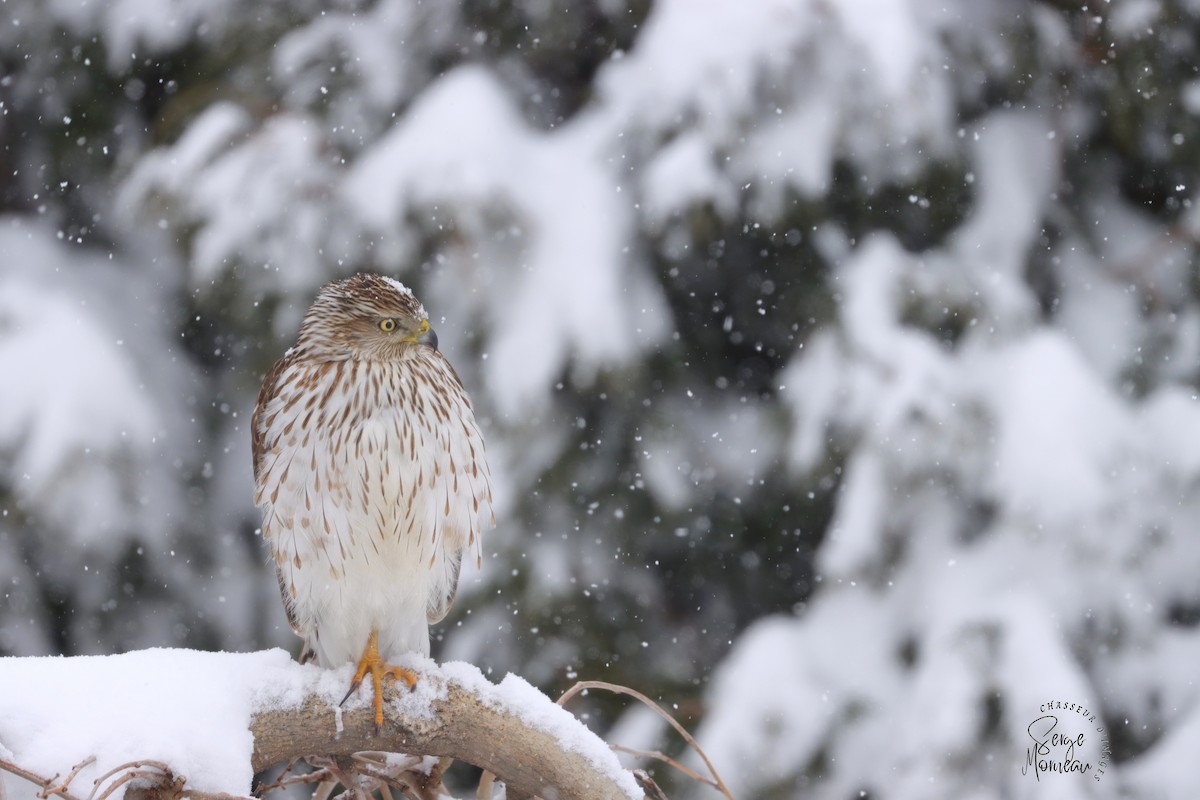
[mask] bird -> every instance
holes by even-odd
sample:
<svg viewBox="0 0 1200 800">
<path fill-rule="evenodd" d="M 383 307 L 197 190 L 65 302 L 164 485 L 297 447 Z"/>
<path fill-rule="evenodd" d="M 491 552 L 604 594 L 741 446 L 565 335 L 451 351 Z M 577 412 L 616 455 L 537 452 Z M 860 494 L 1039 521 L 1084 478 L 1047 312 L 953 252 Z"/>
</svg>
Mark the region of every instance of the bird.
<svg viewBox="0 0 1200 800">
<path fill-rule="evenodd" d="M 252 448 L 255 496 L 290 626 L 303 641 L 299 662 L 330 668 L 353 663 L 357 668 L 343 703 L 370 677 L 376 733 L 383 729 L 383 681 L 402 680 L 411 688 L 418 682 L 415 671 L 392 664 L 406 653 L 430 654 L 429 626 L 445 618 L 456 596 L 462 557 L 471 553 L 482 564 L 482 534 L 495 525 L 493 494 L 483 438 L 461 380 L 439 347 L 426 310 L 407 286 L 389 276 L 361 273 L 323 285 L 303 319 L 295 342 L 265 375 L 252 417 Z"/>
</svg>

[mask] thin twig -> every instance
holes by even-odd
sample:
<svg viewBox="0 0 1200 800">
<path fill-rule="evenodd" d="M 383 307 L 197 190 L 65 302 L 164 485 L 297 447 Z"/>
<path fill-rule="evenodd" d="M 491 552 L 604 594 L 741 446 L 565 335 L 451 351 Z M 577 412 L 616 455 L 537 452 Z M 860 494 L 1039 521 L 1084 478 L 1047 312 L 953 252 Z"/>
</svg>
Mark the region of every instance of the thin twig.
<svg viewBox="0 0 1200 800">
<path fill-rule="evenodd" d="M 386 795 L 385 800 L 390 800 L 390 787 L 396 789 L 405 797 L 409 797 L 410 793 L 402 782 L 402 775 L 421 760 L 413 757 L 406 757 L 407 763 L 397 764 L 389 764 L 386 754 L 375 752 L 361 752 L 350 755 L 353 762 L 357 762 L 357 766 L 352 766 L 349 774 L 359 782 L 364 777 L 371 779 L 374 784 L 371 790 L 378 789 L 382 795 Z"/>
<path fill-rule="evenodd" d="M 302 774 L 292 774 L 294 770 L 303 759 L 295 758 L 290 760 L 288 764 L 281 772 L 274 782 L 267 784 L 260 784 L 255 790 L 253 795 L 260 798 L 272 791 L 290 786 L 303 784 L 318 783 L 329 779 L 330 773 L 324 768 L 318 769 Z"/>
<path fill-rule="evenodd" d="M 336 757 L 315 759 L 310 757 L 310 763 L 321 763 L 336 782 L 341 784 L 345 790 L 343 795 L 358 800 L 370 800 L 358 777 L 360 773 L 354 767 L 354 757 L 334 756 Z M 327 784 L 323 783 L 318 787 L 318 791 L 324 789 Z"/>
<path fill-rule="evenodd" d="M 87 766 L 93 764 L 96 760 L 95 756 L 90 756 L 74 766 L 63 781 L 59 785 L 52 787 L 48 786 L 38 793 L 38 797 L 44 800 L 53 794 L 61 794 L 66 791 L 69 786 L 78 775 L 81 770 Z"/>
<path fill-rule="evenodd" d="M 354 767 L 359 775 L 373 779 L 377 784 L 374 788 L 383 793 L 390 788 L 399 792 L 403 797 L 418 800 L 449 796 L 442 784 L 442 776 L 449 765 L 453 763 L 453 758 L 441 757 L 426 773 L 424 769 L 425 757 L 408 755 L 397 758 L 398 754 L 370 751 L 354 753 L 351 757 L 359 766 Z"/>
<path fill-rule="evenodd" d="M 442 781 L 443 776 L 447 770 L 451 767 L 454 762 L 454 758 L 447 756 L 442 756 L 438 761 L 430 770 L 427 775 L 421 775 L 421 790 L 427 794 L 432 791 L 436 792 L 439 786 L 444 790 L 436 793 L 441 794 L 449 794 L 444 789 Z"/>
<path fill-rule="evenodd" d="M 328 778 L 320 783 L 314 791 L 312 800 L 329 800 L 338 784 L 338 781 L 332 778 Z"/>
<path fill-rule="evenodd" d="M 123 771 L 133 772 L 147 766 L 158 769 L 163 776 L 171 774 L 170 766 L 160 761 L 152 760 L 140 760 L 123 764 L 113 768 L 93 781 L 93 789 L 87 800 L 101 800 L 111 792 L 111 787 L 97 799 L 96 794 L 104 781 Z M 125 777 L 121 780 L 122 784 L 131 778 Z M 145 775 L 148 773 L 140 773 Z"/>
<path fill-rule="evenodd" d="M 491 800 L 493 792 L 495 777 L 490 771 L 484 770 L 480 779 L 476 794 L 477 800 Z"/>
<path fill-rule="evenodd" d="M 314 800 L 319 797 L 321 792 L 324 791 L 324 797 L 320 800 L 327 800 L 333 791 L 339 784 L 338 774 L 332 766 L 332 758 L 309 755 L 303 759 L 313 768 L 313 772 L 308 774 L 314 776 L 313 781 L 319 783 L 314 792 Z M 292 785 L 293 779 L 295 784 L 308 783 L 307 776 L 293 776 L 285 780 L 285 785 Z M 328 789 L 324 788 L 326 784 L 330 785 Z"/>
<path fill-rule="evenodd" d="M 45 778 L 4 759 L 0 759 L 0 769 L 8 772 L 36 785 L 46 788 L 52 783 L 51 779 Z M 67 800 L 79 800 L 74 795 L 64 789 L 54 793 Z"/>
<path fill-rule="evenodd" d="M 670 724 L 698 754 L 708 768 L 718 790 L 729 800 L 733 800 L 732 796 L 711 761 L 689 733 L 667 712 L 643 694 L 627 687 L 600 681 L 582 681 L 577 683 L 563 694 L 556 703 L 563 705 L 573 697 L 583 691 L 591 689 L 601 689 L 633 697 L 649 707 Z"/>
<path fill-rule="evenodd" d="M 628 747 L 615 743 L 609 745 L 612 750 L 644 758 L 652 758 L 665 763 L 684 773 L 693 779 L 716 788 L 719 788 L 716 782 L 711 778 L 701 775 L 685 765 L 659 751 L 646 751 Z"/>
<path fill-rule="evenodd" d="M 98 796 L 96 800 L 106 800 L 118 787 L 136 780 L 145 780 L 160 790 L 164 796 L 170 796 L 181 797 L 184 793 L 182 789 L 187 779 L 176 777 L 169 767 L 159 767 L 156 761 L 150 764 L 152 769 L 131 768 L 118 779 L 112 782 L 105 791 Z M 196 792 L 198 797 L 209 797 L 208 793 Z M 213 800 L 219 800 L 221 794 L 213 795 Z"/>
<path fill-rule="evenodd" d="M 95 799 L 98 800 L 106 800 L 116 789 L 138 777 L 150 777 L 152 773 L 140 770 L 130 769 L 111 782 L 106 790 Z"/>
<path fill-rule="evenodd" d="M 355 754 L 350 757 L 360 764 L 347 771 L 347 776 L 360 785 L 364 776 L 379 786 L 373 788 L 385 789 L 390 785 L 407 797 L 409 793 L 406 789 L 398 780 L 397 775 L 387 771 L 387 762 L 374 754 Z M 406 770 L 401 770 L 401 775 Z"/>
<path fill-rule="evenodd" d="M 638 769 L 633 771 L 634 777 L 643 790 L 647 800 L 668 800 L 665 794 L 659 786 L 653 780 L 645 770 Z"/>
</svg>

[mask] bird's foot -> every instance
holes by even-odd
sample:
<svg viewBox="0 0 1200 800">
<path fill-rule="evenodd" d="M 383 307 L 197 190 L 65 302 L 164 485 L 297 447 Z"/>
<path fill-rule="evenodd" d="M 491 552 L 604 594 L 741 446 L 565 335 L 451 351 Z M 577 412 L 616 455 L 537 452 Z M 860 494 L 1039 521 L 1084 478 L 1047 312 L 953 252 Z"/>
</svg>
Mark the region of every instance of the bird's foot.
<svg viewBox="0 0 1200 800">
<path fill-rule="evenodd" d="M 417 675 L 413 671 L 384 662 L 378 652 L 378 632 L 372 631 L 350 687 L 341 704 L 345 703 L 360 686 L 364 678 L 370 674 L 374 691 L 373 705 L 375 718 L 375 731 L 377 735 L 381 732 L 383 720 L 383 683 L 385 678 L 398 679 L 403 680 L 411 690 L 417 682 Z"/>
</svg>

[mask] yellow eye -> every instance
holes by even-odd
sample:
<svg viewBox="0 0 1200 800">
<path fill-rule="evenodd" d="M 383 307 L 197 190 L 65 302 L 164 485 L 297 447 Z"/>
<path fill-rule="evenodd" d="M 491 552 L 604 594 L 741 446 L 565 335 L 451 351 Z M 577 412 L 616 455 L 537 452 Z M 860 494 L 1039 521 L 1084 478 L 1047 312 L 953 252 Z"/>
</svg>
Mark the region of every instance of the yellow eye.
<svg viewBox="0 0 1200 800">
<path fill-rule="evenodd" d="M 396 320 L 389 318 L 385 318 L 379 322 L 379 329 L 385 333 L 391 333 L 396 329 L 397 325 Z"/>
</svg>

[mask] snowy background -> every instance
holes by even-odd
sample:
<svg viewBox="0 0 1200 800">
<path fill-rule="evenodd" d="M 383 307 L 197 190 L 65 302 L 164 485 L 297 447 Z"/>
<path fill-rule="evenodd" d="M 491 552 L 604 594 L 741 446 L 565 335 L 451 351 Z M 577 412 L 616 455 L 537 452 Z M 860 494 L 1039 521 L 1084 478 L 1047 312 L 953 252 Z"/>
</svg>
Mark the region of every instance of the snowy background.
<svg viewBox="0 0 1200 800">
<path fill-rule="evenodd" d="M 502 519 L 434 644 L 435 656 L 475 663 L 496 680 L 513 670 L 555 696 L 579 678 L 621 682 L 652 695 L 693 728 L 738 798 L 1173 798 L 1200 787 L 1200 535 L 1200 207 L 1200 4 L 1194 0 L 960 0 L 596 0 L 562 5 L 541 0 L 292 0 L 0 0 L 0 654 L 108 654 L 149 647 L 249 650 L 297 644 L 286 626 L 252 506 L 248 420 L 261 375 L 286 346 L 320 283 L 360 269 L 389 272 L 416 289 L 474 400 L 488 441 Z M 1048 700 L 1093 708 L 1113 760 L 1103 775 L 1023 775 L 1029 724 Z M 593 698 L 587 721 L 615 742 L 680 751 L 646 712 Z M 656 769 L 673 796 L 712 797 Z"/>
</svg>

